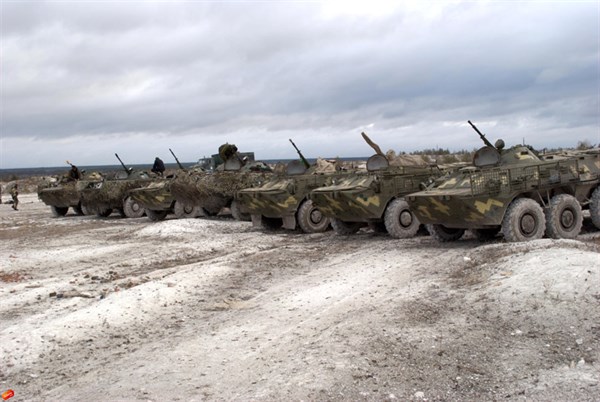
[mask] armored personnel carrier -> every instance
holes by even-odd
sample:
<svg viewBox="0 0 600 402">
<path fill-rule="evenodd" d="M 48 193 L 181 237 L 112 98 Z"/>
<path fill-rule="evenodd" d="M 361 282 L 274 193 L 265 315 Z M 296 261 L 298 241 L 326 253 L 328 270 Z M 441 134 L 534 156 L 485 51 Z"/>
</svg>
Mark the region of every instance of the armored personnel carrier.
<svg viewBox="0 0 600 402">
<path fill-rule="evenodd" d="M 355 233 L 362 227 L 367 225 L 377 232 L 387 232 L 392 236 L 398 238 L 406 238 L 414 236 L 418 231 L 420 223 L 409 207 L 404 197 L 409 194 L 424 188 L 425 184 L 442 175 L 442 171 L 436 166 L 423 165 L 417 166 L 391 166 L 389 160 L 381 150 L 366 134 L 362 133 L 363 138 L 377 152 L 367 160 L 367 171 L 352 174 L 332 185 L 318 188 L 311 192 L 310 197 L 313 203 L 322 213 L 331 218 L 332 227 L 337 234 L 347 235 Z"/>
<path fill-rule="evenodd" d="M 58 177 L 54 177 L 44 180 L 38 187 L 37 191 L 39 200 L 50 206 L 53 216 L 58 217 L 65 216 L 70 208 L 78 215 L 84 215 L 84 211 L 81 204 L 81 190 L 90 182 L 103 181 L 103 176 L 97 172 L 86 173 L 85 171 L 78 173 L 78 177 L 74 177 L 69 173 Z M 73 165 L 71 165 L 73 169 L 78 169 Z"/>
<path fill-rule="evenodd" d="M 546 236 L 553 238 L 574 238 L 579 234 L 582 224 L 582 209 L 589 208 L 593 223 L 600 228 L 600 192 L 598 188 L 600 167 L 600 149 L 540 157 L 527 147 L 518 145 L 504 150 L 504 141 L 498 140 L 494 147 L 477 128 L 469 121 L 486 145 L 475 153 L 472 166 L 464 168 L 444 180 L 437 181 L 424 191 L 411 194 L 407 198 L 410 207 L 420 221 L 426 224 L 431 234 L 440 241 L 458 240 L 468 228 L 481 240 L 489 240 L 501 232 L 505 240 L 512 242 L 534 240 Z"/>
<path fill-rule="evenodd" d="M 216 167 L 215 171 L 194 171 L 184 172 L 172 180 L 170 190 L 175 200 L 189 206 L 199 207 L 205 216 L 214 216 L 225 208 L 229 208 L 233 217 L 238 220 L 250 220 L 249 216 L 244 210 L 240 208 L 234 197 L 238 190 L 262 183 L 272 175 L 272 169 L 264 163 L 255 161 L 247 157 L 242 158 L 234 144 L 223 144 L 219 149 L 219 156 L 224 162 Z"/>
<path fill-rule="evenodd" d="M 86 186 L 81 191 L 81 200 L 82 208 L 89 214 L 95 214 L 101 217 L 107 217 L 116 209 L 122 217 L 135 218 L 144 216 L 144 208 L 131 197 L 127 194 L 130 190 L 146 186 L 156 179 L 156 176 L 145 171 L 141 170 L 135 170 L 126 167 L 117 154 L 115 155 L 123 167 L 123 171 L 119 171 L 107 177 L 102 181 L 96 181 L 88 182 Z"/>
<path fill-rule="evenodd" d="M 274 229 L 282 226 L 286 229 L 294 230 L 298 227 L 305 233 L 323 232 L 330 227 L 330 219 L 319 210 L 308 197 L 309 193 L 316 188 L 332 184 L 336 179 L 349 173 L 342 173 L 332 164 L 319 160 L 312 167 L 290 138 L 290 141 L 300 156 L 301 161 L 295 160 L 289 163 L 284 174 L 277 175 L 261 185 L 244 189 L 238 192 L 236 198 L 240 206 L 250 212 L 253 226 L 270 229 Z"/>
<path fill-rule="evenodd" d="M 156 179 L 146 186 L 141 188 L 137 188 L 129 191 L 128 195 L 144 209 L 147 217 L 153 221 L 164 220 L 169 213 L 174 213 L 177 218 L 194 218 L 203 214 L 202 213 L 199 206 L 189 206 L 184 204 L 180 201 L 176 201 L 170 190 L 171 184 L 178 174 L 192 172 L 190 171 L 201 172 L 205 170 L 199 166 L 193 166 L 189 169 L 184 168 L 171 149 L 169 150 L 178 164 L 179 172 L 174 175 Z"/>
</svg>

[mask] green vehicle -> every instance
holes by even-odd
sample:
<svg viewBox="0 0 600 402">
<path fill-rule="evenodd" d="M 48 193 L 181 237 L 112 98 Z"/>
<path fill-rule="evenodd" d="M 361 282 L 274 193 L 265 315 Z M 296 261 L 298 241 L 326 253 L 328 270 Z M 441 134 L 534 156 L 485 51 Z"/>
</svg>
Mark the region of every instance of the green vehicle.
<svg viewBox="0 0 600 402">
<path fill-rule="evenodd" d="M 253 226 L 269 229 L 275 229 L 282 226 L 286 229 L 294 230 L 298 227 L 305 233 L 325 232 L 330 226 L 330 219 L 319 210 L 307 196 L 316 188 L 332 184 L 335 180 L 349 173 L 340 173 L 333 165 L 318 161 L 315 165 L 311 166 L 290 138 L 290 141 L 300 156 L 301 161 L 295 160 L 290 162 L 287 166 L 285 174 L 278 175 L 262 185 L 244 189 L 238 192 L 236 198 L 240 206 L 250 213 Z"/>
<path fill-rule="evenodd" d="M 184 172 L 173 179 L 169 188 L 175 200 L 185 205 L 199 207 L 204 216 L 215 216 L 225 208 L 229 208 L 235 220 L 250 220 L 250 216 L 238 204 L 234 197 L 239 190 L 265 182 L 272 174 L 272 169 L 263 162 L 253 161 L 253 153 L 245 153 L 246 157 L 242 157 L 234 144 L 223 144 L 219 149 L 219 157 L 224 162 L 216 167 L 214 171 L 194 171 Z"/>
<path fill-rule="evenodd" d="M 468 228 L 482 241 L 491 239 L 501 232 L 506 241 L 514 242 L 538 239 L 546 235 L 552 238 L 575 238 L 581 230 L 583 217 L 582 209 L 589 209 L 594 225 L 600 229 L 600 149 L 539 157 L 527 147 L 518 145 L 504 150 L 504 142 L 499 139 L 494 147 L 477 128 L 469 121 L 486 145 L 475 153 L 472 166 L 460 170 L 447 179 L 436 182 L 424 191 L 414 193 L 407 197 L 410 206 L 420 221 L 426 224 L 429 231 L 439 241 L 459 240 Z"/>
<path fill-rule="evenodd" d="M 116 209 L 122 217 L 133 218 L 143 217 L 145 209 L 128 195 L 130 190 L 146 186 L 156 179 L 156 176 L 145 171 L 141 170 L 134 170 L 125 166 L 117 154 L 115 155 L 123 167 L 124 171 L 119 171 L 107 177 L 101 181 L 91 181 L 86 183 L 86 187 L 81 190 L 81 201 L 82 209 L 88 214 L 95 214 L 100 217 L 107 217 Z"/>
<path fill-rule="evenodd" d="M 366 134 L 362 133 L 364 139 L 377 152 L 367 160 L 367 171 L 353 174 L 332 185 L 318 188 L 311 192 L 310 197 L 314 204 L 322 213 L 331 218 L 332 227 L 337 234 L 346 235 L 356 233 L 361 227 L 368 226 L 378 232 L 386 232 L 396 238 L 407 238 L 415 236 L 420 226 L 420 222 L 414 215 L 404 197 L 409 194 L 424 188 L 425 184 L 442 175 L 442 171 L 436 166 L 392 166 L 387 158 L 378 146 L 372 142 Z"/>
<path fill-rule="evenodd" d="M 102 181 L 103 177 L 100 173 L 96 172 L 87 173 L 83 170 L 81 180 L 72 179 L 68 174 L 44 180 L 38 187 L 37 191 L 38 197 L 41 201 L 50 206 L 54 217 L 62 217 L 66 215 L 69 208 L 72 208 L 76 215 L 84 215 L 84 209 L 81 202 L 81 190 L 86 187 L 88 183 Z"/>
<path fill-rule="evenodd" d="M 194 218 L 202 215 L 200 207 L 186 205 L 175 199 L 170 190 L 171 184 L 177 175 L 182 173 L 184 174 L 190 171 L 201 172 L 205 170 L 198 166 L 194 166 L 186 170 L 170 148 L 169 150 L 179 166 L 179 172 L 173 176 L 168 176 L 165 178 L 159 178 L 144 187 L 131 190 L 127 193 L 129 197 L 143 208 L 147 217 L 153 221 L 164 220 L 169 213 L 174 213 L 177 218 Z"/>
</svg>

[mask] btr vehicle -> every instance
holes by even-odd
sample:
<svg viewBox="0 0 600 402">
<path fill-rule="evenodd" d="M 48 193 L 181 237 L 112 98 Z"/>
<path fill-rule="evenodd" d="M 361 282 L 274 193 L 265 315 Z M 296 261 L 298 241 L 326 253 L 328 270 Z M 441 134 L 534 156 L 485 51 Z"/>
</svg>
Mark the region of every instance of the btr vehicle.
<svg viewBox="0 0 600 402">
<path fill-rule="evenodd" d="M 438 241 L 451 241 L 459 239 L 468 228 L 481 240 L 489 240 L 501 232 L 505 240 L 510 242 L 525 241 L 542 238 L 544 234 L 552 238 L 575 238 L 580 232 L 583 218 L 582 209 L 589 209 L 594 224 L 600 228 L 600 192 L 599 188 L 600 154 L 599 149 L 539 157 L 528 147 L 519 145 L 504 150 L 504 142 L 499 139 L 494 147 L 477 128 L 469 121 L 486 145 L 475 153 L 472 166 L 464 168 L 447 178 L 436 182 L 424 191 L 411 194 L 407 198 L 410 207 L 420 221 L 426 224 L 429 231 Z"/>
<path fill-rule="evenodd" d="M 38 187 L 37 192 L 40 200 L 51 207 L 52 214 L 56 217 L 61 217 L 65 216 L 70 208 L 78 215 L 84 215 L 84 211 L 81 203 L 81 190 L 90 182 L 102 181 L 103 177 L 100 173 L 96 172 L 87 173 L 83 171 L 80 179 L 75 179 L 68 174 L 44 180 Z"/>
<path fill-rule="evenodd" d="M 193 218 L 203 215 L 199 206 L 189 205 L 184 205 L 181 201 L 177 201 L 171 192 L 170 188 L 173 181 L 178 174 L 182 174 L 188 173 L 170 148 L 169 150 L 178 164 L 179 172 L 174 175 L 163 178 L 158 178 L 145 187 L 133 189 L 128 192 L 129 197 L 143 208 L 147 217 L 153 221 L 164 220 L 169 213 L 174 213 L 177 218 Z M 189 171 L 194 171 L 201 172 L 205 170 L 198 166 L 192 166 Z"/>
<path fill-rule="evenodd" d="M 377 152 L 367 160 L 367 171 L 354 173 L 342 179 L 331 185 L 317 188 L 311 192 L 310 198 L 315 206 L 325 215 L 331 218 L 332 227 L 337 234 L 346 235 L 355 233 L 362 227 L 367 225 L 377 232 L 387 232 L 392 236 L 398 238 L 406 238 L 414 236 L 418 231 L 420 223 L 410 209 L 404 197 L 409 194 L 424 188 L 426 183 L 442 175 L 442 171 L 436 166 L 392 166 L 387 158 L 376 144 L 372 142 L 366 134 L 362 133 L 363 138 Z"/>
<path fill-rule="evenodd" d="M 298 226 L 301 231 L 307 233 L 325 232 L 330 227 L 330 219 L 319 210 L 308 197 L 311 191 L 316 188 L 332 184 L 336 179 L 347 173 L 340 173 L 334 165 L 322 160 L 311 166 L 290 138 L 290 141 L 300 156 L 301 161 L 295 160 L 289 163 L 284 174 L 277 175 L 262 185 L 244 189 L 238 192 L 236 198 L 240 206 L 250 213 L 253 226 L 269 229 L 275 229 L 282 226 L 286 229 L 295 230 Z"/>
<path fill-rule="evenodd" d="M 100 217 L 107 217 L 116 209 L 122 217 L 133 218 L 143 217 L 144 213 L 144 208 L 129 195 L 130 190 L 146 186 L 156 179 L 156 176 L 145 171 L 141 170 L 135 170 L 126 167 L 117 154 L 115 155 L 123 167 L 124 171 L 119 171 L 107 177 L 102 181 L 96 181 L 88 182 L 86 186 L 81 191 L 81 201 L 82 207 L 87 214 L 95 214 Z"/>
<path fill-rule="evenodd" d="M 238 220 L 250 220 L 250 216 L 240 207 L 234 197 L 238 190 L 262 183 L 272 175 L 272 170 L 269 166 L 262 162 L 253 161 L 253 153 L 245 153 L 246 157 L 242 157 L 234 144 L 224 144 L 219 147 L 219 157 L 224 162 L 216 167 L 214 171 L 194 171 L 184 172 L 172 180 L 170 187 L 171 193 L 176 200 L 184 205 L 198 207 L 204 216 L 215 216 L 225 208 L 229 208 L 233 217 Z"/>
</svg>

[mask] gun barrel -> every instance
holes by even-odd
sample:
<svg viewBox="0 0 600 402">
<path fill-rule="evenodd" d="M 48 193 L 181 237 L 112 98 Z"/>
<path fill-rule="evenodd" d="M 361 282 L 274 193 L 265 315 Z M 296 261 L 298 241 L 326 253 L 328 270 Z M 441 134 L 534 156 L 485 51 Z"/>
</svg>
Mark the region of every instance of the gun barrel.
<svg viewBox="0 0 600 402">
<path fill-rule="evenodd" d="M 298 148 L 292 140 L 293 139 L 289 139 L 290 142 L 293 146 L 297 152 L 301 159 L 301 160 L 306 168 L 308 169 L 310 166 L 310 164 L 306 159 Z"/>
<path fill-rule="evenodd" d="M 487 139 L 483 133 L 481 133 L 479 129 L 469 120 L 468 121 L 468 122 L 471 126 L 479 135 L 482 140 L 487 146 L 494 147 Z"/>
<path fill-rule="evenodd" d="M 185 171 L 185 169 L 180 162 L 172 150 L 172 149 L 169 148 L 169 150 L 173 156 L 177 163 L 180 169 Z"/>
<path fill-rule="evenodd" d="M 126 166 L 122 161 L 118 155 L 119 154 L 115 153 L 116 158 L 117 158 L 126 172 L 129 173 L 129 171 Z"/>
</svg>

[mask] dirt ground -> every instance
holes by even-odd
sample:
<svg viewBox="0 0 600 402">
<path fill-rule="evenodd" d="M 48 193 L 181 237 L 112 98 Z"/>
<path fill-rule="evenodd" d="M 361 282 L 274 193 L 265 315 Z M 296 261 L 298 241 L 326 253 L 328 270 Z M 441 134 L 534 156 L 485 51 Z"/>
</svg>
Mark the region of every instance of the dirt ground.
<svg viewBox="0 0 600 402">
<path fill-rule="evenodd" d="M 0 392 L 13 388 L 15 401 L 40 400 L 114 400 L 153 401 L 176 400 L 406 400 L 449 401 L 600 400 L 600 233 L 589 224 L 577 240 L 543 240 L 515 245 L 498 241 L 482 245 L 471 238 L 440 245 L 428 236 L 399 240 L 365 231 L 348 237 L 332 233 L 305 235 L 284 231 L 266 233 L 253 229 L 250 224 L 225 218 L 174 220 L 152 223 L 147 218 L 122 219 L 115 215 L 105 219 L 68 214 L 65 218 L 53 218 L 49 208 L 37 200 L 36 194 L 23 194 L 19 212 L 0 204 Z"/>
</svg>

